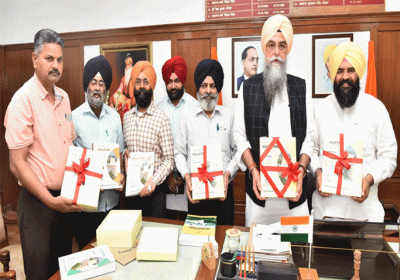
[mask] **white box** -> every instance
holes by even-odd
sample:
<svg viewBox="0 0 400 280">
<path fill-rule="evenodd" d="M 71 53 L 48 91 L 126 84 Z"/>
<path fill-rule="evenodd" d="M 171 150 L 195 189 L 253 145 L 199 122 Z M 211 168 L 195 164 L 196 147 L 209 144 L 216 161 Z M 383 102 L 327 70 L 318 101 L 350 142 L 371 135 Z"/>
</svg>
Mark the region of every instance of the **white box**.
<svg viewBox="0 0 400 280">
<path fill-rule="evenodd" d="M 137 260 L 158 261 L 177 261 L 178 243 L 178 235 L 179 231 L 178 228 L 164 227 L 144 227 L 141 236 L 137 250 Z"/>
<path fill-rule="evenodd" d="M 128 161 L 128 165 L 126 187 L 126 191 L 125 195 L 128 197 L 138 195 L 140 191 L 144 186 L 147 181 L 154 173 L 154 152 L 131 152 Z"/>
<path fill-rule="evenodd" d="M 98 246 L 103 245 L 107 245 L 111 248 L 132 248 L 142 226 L 142 210 L 111 210 L 110 212 L 103 221 L 97 229 L 96 234 L 97 242 Z"/>
</svg>

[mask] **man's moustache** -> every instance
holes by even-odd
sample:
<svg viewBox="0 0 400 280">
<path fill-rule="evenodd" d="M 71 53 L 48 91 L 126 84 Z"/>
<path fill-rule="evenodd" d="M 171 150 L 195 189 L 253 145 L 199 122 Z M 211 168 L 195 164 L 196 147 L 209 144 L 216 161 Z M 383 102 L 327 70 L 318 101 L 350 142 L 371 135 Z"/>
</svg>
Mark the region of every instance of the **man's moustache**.
<svg viewBox="0 0 400 280">
<path fill-rule="evenodd" d="M 48 73 L 50 74 L 57 73 L 55 74 L 60 75 L 60 72 L 57 70 L 52 70 Z"/>
</svg>

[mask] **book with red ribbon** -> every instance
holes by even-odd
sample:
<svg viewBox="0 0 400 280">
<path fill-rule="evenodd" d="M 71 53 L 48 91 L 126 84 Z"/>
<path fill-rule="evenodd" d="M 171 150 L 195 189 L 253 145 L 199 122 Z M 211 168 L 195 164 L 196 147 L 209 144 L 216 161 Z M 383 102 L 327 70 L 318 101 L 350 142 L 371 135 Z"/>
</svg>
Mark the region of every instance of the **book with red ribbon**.
<svg viewBox="0 0 400 280">
<path fill-rule="evenodd" d="M 192 190 L 192 198 L 195 200 L 199 200 L 223 198 L 224 196 L 223 169 L 221 147 L 219 144 L 210 144 L 212 145 L 190 146 L 191 160 L 191 168 Z"/>
<path fill-rule="evenodd" d="M 260 172 L 262 189 L 261 194 L 262 197 L 277 198 L 296 197 L 296 192 L 298 176 L 300 172 L 298 169 L 298 164 L 296 161 L 296 138 L 292 137 L 288 137 L 284 138 L 280 137 L 260 137 Z"/>
<path fill-rule="evenodd" d="M 322 186 L 321 191 L 327 193 L 341 195 L 361 197 L 363 168 L 363 141 L 359 139 L 349 136 L 345 136 L 344 134 L 340 134 L 334 137 L 325 137 L 324 143 L 323 158 Z"/>
<path fill-rule="evenodd" d="M 70 146 L 61 190 L 61 196 L 72 199 L 74 204 L 81 206 L 84 211 L 92 212 L 97 210 L 100 192 L 100 188 L 104 165 L 104 153 L 73 146 Z"/>
</svg>

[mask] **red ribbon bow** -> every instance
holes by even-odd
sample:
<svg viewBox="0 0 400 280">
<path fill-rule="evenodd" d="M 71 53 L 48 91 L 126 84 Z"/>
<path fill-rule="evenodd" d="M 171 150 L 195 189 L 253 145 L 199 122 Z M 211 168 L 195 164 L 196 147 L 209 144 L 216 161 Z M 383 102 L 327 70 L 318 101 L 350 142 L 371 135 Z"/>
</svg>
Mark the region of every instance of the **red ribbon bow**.
<svg viewBox="0 0 400 280">
<path fill-rule="evenodd" d="M 340 133 L 340 156 L 338 156 L 332 153 L 328 152 L 324 150 L 323 155 L 329 157 L 327 158 L 336 159 L 337 161 L 335 165 L 334 173 L 338 175 L 338 182 L 337 187 L 336 194 L 339 195 L 341 194 L 342 182 L 343 172 L 343 168 L 350 169 L 351 166 L 350 163 L 358 163 L 362 164 L 363 160 L 358 158 L 347 158 L 348 156 L 348 152 L 344 150 L 344 135 Z"/>
<path fill-rule="evenodd" d="M 198 173 L 192 173 L 191 176 L 194 177 L 198 177 L 200 181 L 204 183 L 205 185 L 205 190 L 206 198 L 208 201 L 209 197 L 209 190 L 208 181 L 212 182 L 214 176 L 218 176 L 223 175 L 223 171 L 208 172 L 207 167 L 207 147 L 205 144 L 203 147 L 203 161 L 202 165 L 198 169 Z"/>
<path fill-rule="evenodd" d="M 267 148 L 260 157 L 260 170 L 264 175 L 266 179 L 276 194 L 278 198 L 283 198 L 292 181 L 293 182 L 298 182 L 298 175 L 300 174 L 300 170 L 297 170 L 299 162 L 293 164 L 290 159 L 285 150 L 278 137 L 273 137 L 273 139 Z M 263 166 L 262 163 L 265 158 L 274 146 L 275 144 L 277 145 L 288 165 L 287 167 L 267 166 Z M 286 182 L 284 186 L 281 191 L 277 188 L 271 177 L 269 175 L 267 171 L 271 171 L 280 172 L 283 177 L 288 177 Z"/>
<path fill-rule="evenodd" d="M 66 166 L 65 169 L 67 171 L 71 171 L 77 174 L 78 174 L 78 176 L 75 191 L 73 200 L 73 204 L 76 205 L 78 199 L 80 187 L 83 184 L 85 184 L 86 176 L 87 175 L 102 179 L 102 174 L 97 173 L 90 171 L 86 169 L 90 164 L 90 159 L 85 160 L 87 149 L 83 148 L 82 155 L 80 159 L 80 163 L 78 164 L 74 162 L 72 162 L 72 166 Z"/>
</svg>

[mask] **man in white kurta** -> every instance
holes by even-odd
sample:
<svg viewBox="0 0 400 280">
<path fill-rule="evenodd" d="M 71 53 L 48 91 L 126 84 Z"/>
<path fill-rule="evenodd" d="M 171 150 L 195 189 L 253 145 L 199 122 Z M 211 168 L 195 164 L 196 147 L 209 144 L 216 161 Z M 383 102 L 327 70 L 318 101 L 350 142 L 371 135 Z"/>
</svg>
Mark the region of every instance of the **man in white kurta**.
<svg viewBox="0 0 400 280">
<path fill-rule="evenodd" d="M 392 175 L 396 167 L 397 153 L 397 144 L 392 124 L 388 112 L 382 102 L 374 97 L 359 90 L 359 81 L 362 77 L 365 69 L 365 59 L 362 49 L 353 42 L 347 42 L 338 46 L 331 54 L 329 66 L 335 93 L 322 100 L 314 110 L 315 129 L 307 135 L 305 142 L 315 144 L 315 153 L 310 164 L 312 171 L 316 173 L 317 179 L 317 189 L 313 194 L 312 204 L 315 218 L 320 219 L 326 216 L 359 220 L 367 220 L 373 222 L 384 222 L 384 210 L 378 198 L 378 184 Z M 322 174 L 322 152 L 324 148 L 324 142 L 333 135 L 339 136 L 340 132 L 348 139 L 354 138 L 363 140 L 363 170 L 362 197 L 354 197 L 339 195 L 333 195 L 321 192 Z"/>
</svg>

